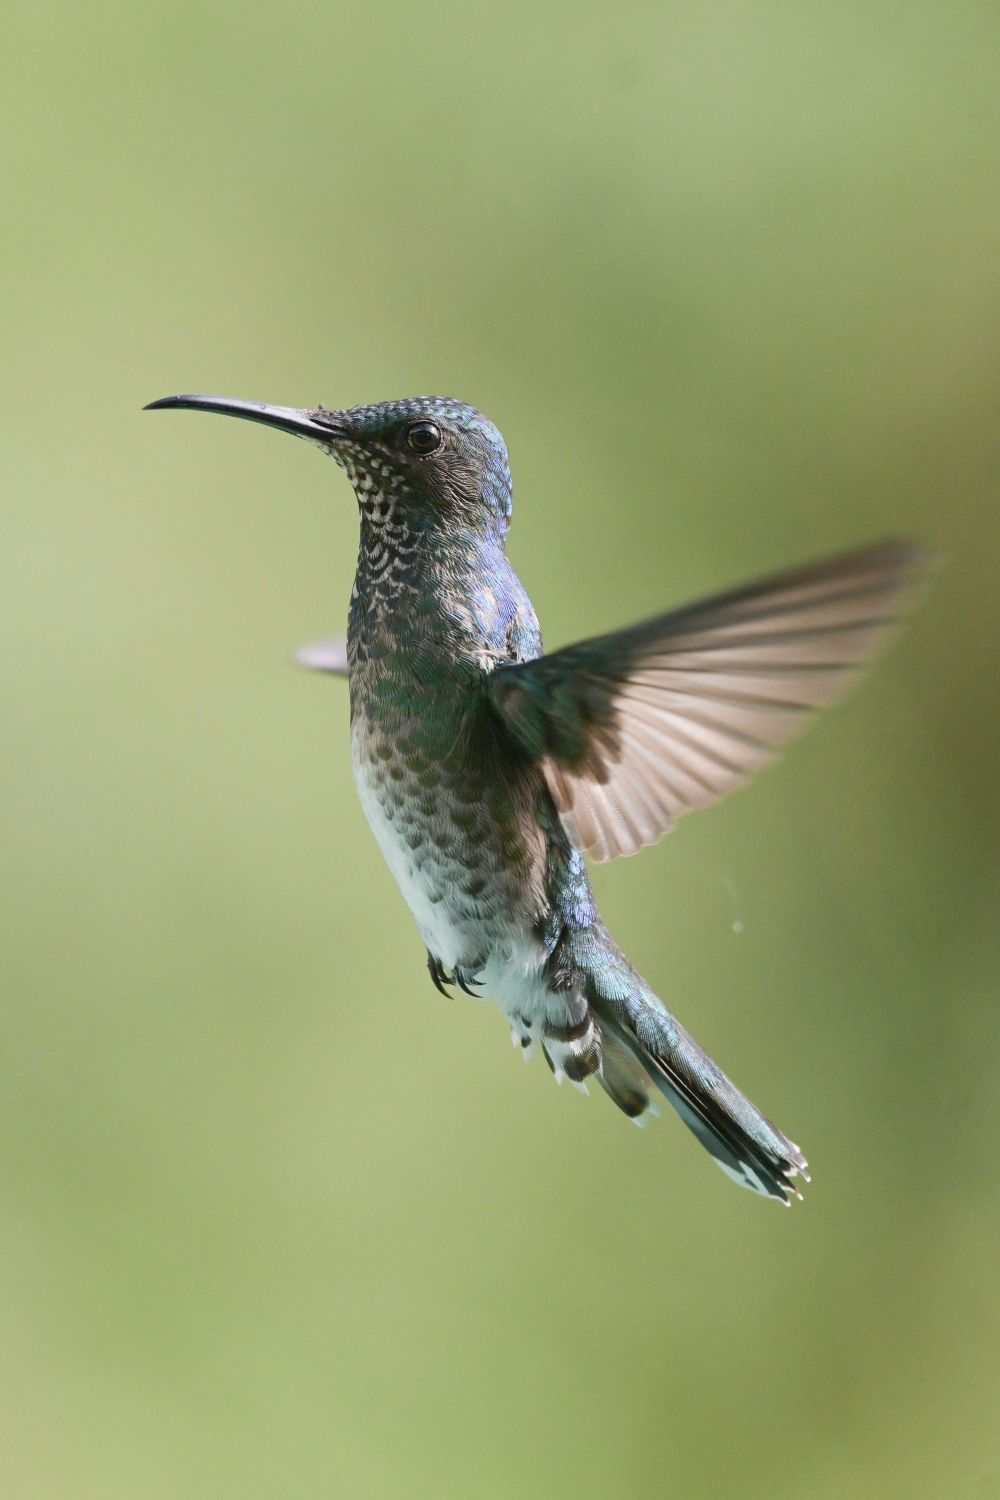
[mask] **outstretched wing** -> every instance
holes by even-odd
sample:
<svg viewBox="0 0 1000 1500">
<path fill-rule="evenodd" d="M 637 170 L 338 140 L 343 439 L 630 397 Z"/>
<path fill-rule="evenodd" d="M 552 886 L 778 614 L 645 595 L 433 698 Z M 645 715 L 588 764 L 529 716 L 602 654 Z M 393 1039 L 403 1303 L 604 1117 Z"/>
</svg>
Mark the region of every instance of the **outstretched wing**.
<svg viewBox="0 0 1000 1500">
<path fill-rule="evenodd" d="M 921 569 L 923 554 L 912 544 L 891 540 L 860 552 L 820 561 L 517 665 L 498 668 L 488 681 L 493 707 L 522 750 L 542 764 L 554 801 L 575 844 L 599 861 L 627 855 L 659 839 L 683 812 L 715 802 L 767 763 L 816 710 L 832 701 L 852 682 L 899 615 L 905 595 Z"/>
</svg>

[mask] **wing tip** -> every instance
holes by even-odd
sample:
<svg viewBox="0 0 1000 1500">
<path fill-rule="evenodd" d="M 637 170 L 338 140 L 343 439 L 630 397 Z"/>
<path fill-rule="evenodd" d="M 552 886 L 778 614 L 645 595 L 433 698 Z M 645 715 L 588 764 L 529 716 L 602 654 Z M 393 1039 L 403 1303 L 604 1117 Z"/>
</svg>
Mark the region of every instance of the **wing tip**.
<svg viewBox="0 0 1000 1500">
<path fill-rule="evenodd" d="M 309 670 L 345 677 L 349 675 L 346 640 L 342 638 L 334 638 L 326 640 L 308 643 L 294 651 L 292 659 L 296 664 Z"/>
</svg>

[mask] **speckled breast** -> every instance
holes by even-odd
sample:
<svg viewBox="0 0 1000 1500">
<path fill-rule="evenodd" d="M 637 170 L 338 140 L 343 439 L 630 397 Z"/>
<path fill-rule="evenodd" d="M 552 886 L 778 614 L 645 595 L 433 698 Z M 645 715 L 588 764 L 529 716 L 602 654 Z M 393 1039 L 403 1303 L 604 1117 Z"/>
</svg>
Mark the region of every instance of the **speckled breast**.
<svg viewBox="0 0 1000 1500">
<path fill-rule="evenodd" d="M 544 794 L 537 772 L 506 760 L 491 742 L 489 728 L 470 714 L 441 732 L 391 712 L 374 717 L 356 704 L 352 726 L 352 751 L 355 776 L 362 805 L 384 856 L 414 916 L 429 951 L 449 970 L 457 966 L 474 975 L 500 963 L 545 961 L 536 936 L 547 912 L 545 840 L 538 821 L 537 799 Z"/>
</svg>

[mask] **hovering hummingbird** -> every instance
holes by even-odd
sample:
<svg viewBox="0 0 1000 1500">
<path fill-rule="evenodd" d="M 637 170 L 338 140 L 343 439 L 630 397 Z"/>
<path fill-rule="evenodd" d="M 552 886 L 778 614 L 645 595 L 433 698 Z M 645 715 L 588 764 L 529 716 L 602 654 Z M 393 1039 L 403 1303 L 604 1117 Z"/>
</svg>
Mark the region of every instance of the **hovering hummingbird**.
<svg viewBox="0 0 1000 1500">
<path fill-rule="evenodd" d="M 414 398 L 339 410 L 290 408 L 204 395 L 177 395 L 150 404 L 225 414 L 268 425 L 314 443 L 346 471 L 360 504 L 360 546 L 346 638 L 304 650 L 303 663 L 349 678 L 353 767 L 362 807 L 423 937 L 432 981 L 497 1001 L 526 1056 L 538 1047 L 556 1077 L 584 1087 L 592 1076 L 625 1114 L 641 1124 L 656 1108 L 651 1091 L 662 1094 L 727 1175 L 754 1192 L 788 1204 L 810 1174 L 800 1148 L 759 1112 L 666 1009 L 611 938 L 596 909 L 583 856 L 609 861 L 657 841 L 687 810 L 712 804 L 766 764 L 813 712 L 839 695 L 886 633 L 919 566 L 919 550 L 899 540 L 813 563 L 544 655 L 535 611 L 505 554 L 513 487 L 504 439 L 484 414 L 454 399 Z"/>
</svg>

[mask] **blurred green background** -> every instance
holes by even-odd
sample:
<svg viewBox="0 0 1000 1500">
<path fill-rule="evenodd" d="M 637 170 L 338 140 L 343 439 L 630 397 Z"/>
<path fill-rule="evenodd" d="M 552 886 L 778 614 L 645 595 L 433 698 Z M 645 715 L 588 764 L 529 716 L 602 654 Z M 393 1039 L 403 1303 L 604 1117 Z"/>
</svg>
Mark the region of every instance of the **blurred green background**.
<svg viewBox="0 0 1000 1500">
<path fill-rule="evenodd" d="M 995 632 L 1000 182 L 996 4 L 453 5 L 33 4 L 7 9 L 0 96 L 3 124 L 2 965 L 0 1128 L 0 1491 L 11 1500 L 326 1497 L 675 1496 L 793 1500 L 1000 1495 L 1000 1374 Z M 661 995 L 812 1159 L 814 1186 L 790 1214 L 733 1189 L 672 1117 L 639 1135 L 599 1095 L 586 1101 L 516 1059 L 496 1011 L 433 993 L 418 937 L 365 826 L 351 786 L 343 686 L 290 668 L 294 645 L 343 626 L 356 546 L 355 503 L 344 478 L 308 449 L 262 429 L 139 408 L 151 398 L 192 389 L 305 406 L 444 392 L 481 405 L 506 432 L 516 472 L 514 556 L 553 645 L 793 562 L 898 531 L 923 537 L 947 557 L 931 595 L 866 685 L 747 793 L 684 824 L 658 849 L 594 875 L 608 922 Z"/>
</svg>

